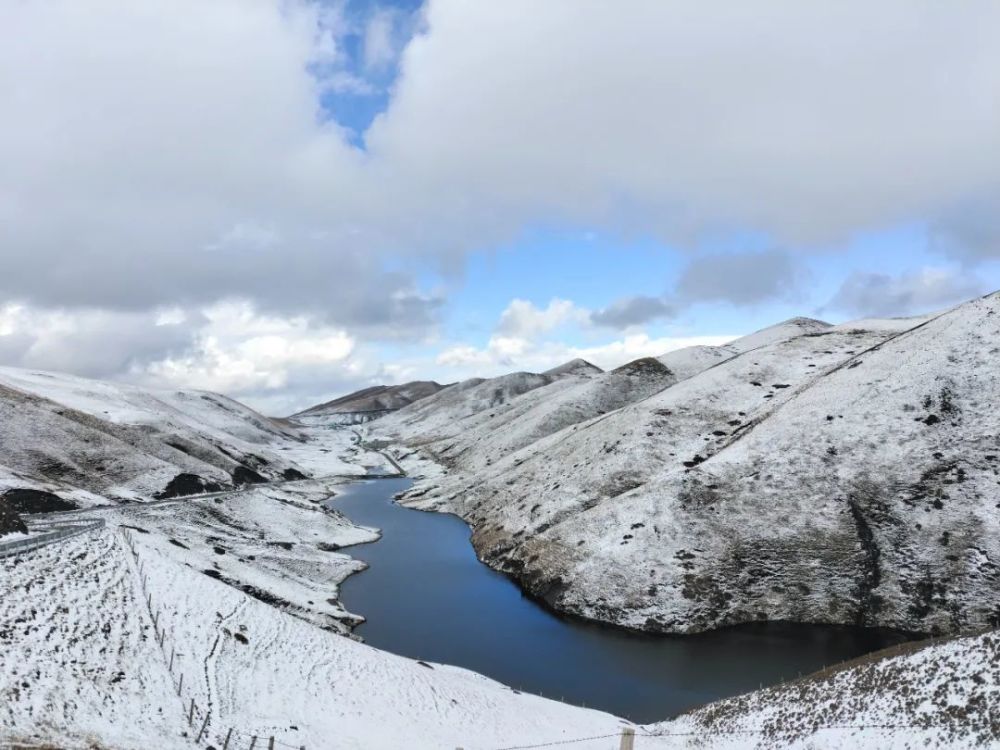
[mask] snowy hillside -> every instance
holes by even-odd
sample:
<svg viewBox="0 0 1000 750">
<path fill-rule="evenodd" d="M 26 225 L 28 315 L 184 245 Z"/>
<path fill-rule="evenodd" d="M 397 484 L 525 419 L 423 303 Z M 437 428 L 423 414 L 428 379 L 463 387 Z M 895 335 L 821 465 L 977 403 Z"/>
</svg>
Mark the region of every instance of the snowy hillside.
<svg viewBox="0 0 1000 750">
<path fill-rule="evenodd" d="M 446 387 L 434 381 L 415 381 L 395 386 L 378 385 L 366 388 L 344 396 L 309 408 L 295 414 L 292 418 L 312 417 L 350 412 L 357 412 L 399 409 L 421 399 L 432 395 Z"/>
<path fill-rule="evenodd" d="M 546 387 L 531 395 L 541 401 L 496 430 L 454 427 L 444 456 L 447 474 L 418 483 L 406 504 L 458 513 L 471 523 L 479 556 L 561 610 L 645 630 L 687 632 L 761 619 L 879 625 L 917 632 L 945 633 L 1000 623 L 1000 546 L 997 484 L 1000 479 L 1000 425 L 992 404 L 1000 400 L 995 343 L 1000 337 L 1000 298 L 996 294 L 939 315 L 906 321 L 865 321 L 836 327 L 799 318 L 729 344 L 738 353 L 647 397 L 535 440 Z M 428 400 L 425 411 L 402 423 L 372 426 L 373 434 L 436 450 L 442 425 Z"/>
<path fill-rule="evenodd" d="M 299 432 L 267 418 L 226 397 L 206 392 L 153 390 L 50 373 L 0 367 L 0 493 L 10 487 L 45 489 L 87 505 L 113 501 L 150 499 L 157 495 L 185 494 L 272 479 L 295 479 L 307 473 L 275 449 L 280 444 L 296 444 L 303 439 Z"/>
<path fill-rule="evenodd" d="M 675 383 L 677 379 L 673 372 L 655 359 L 636 360 L 609 372 L 562 378 L 490 409 L 478 412 L 463 419 L 457 417 L 437 430 L 434 441 L 429 441 L 430 436 L 422 433 L 421 440 L 424 450 L 432 453 L 439 462 L 471 473 L 488 470 L 490 465 L 517 450 L 570 426 L 650 396 Z M 390 422 L 377 428 L 379 435 L 385 435 L 394 428 Z M 455 439 L 440 439 L 441 435 L 456 436 Z"/>
<path fill-rule="evenodd" d="M 292 492 L 260 487 L 242 495 L 158 505 L 133 504 L 103 511 L 105 528 L 19 556 L 0 558 L 0 746 L 130 749 L 141 747 L 190 748 L 203 729 L 202 746 L 222 747 L 231 729 L 231 747 L 267 747 L 270 736 L 281 746 L 310 748 L 493 747 L 616 733 L 624 722 L 603 713 L 573 707 L 518 692 L 466 670 L 393 656 L 339 635 L 354 618 L 337 604 L 338 582 L 361 565 L 335 549 L 375 537 L 334 514 L 320 512 L 309 498 L 330 495 L 327 487 L 308 483 Z"/>
<path fill-rule="evenodd" d="M 1000 635 L 993 631 L 953 640 L 897 647 L 875 657 L 865 657 L 781 686 L 714 703 L 672 721 L 642 729 L 637 740 L 637 747 L 715 748 L 719 750 L 763 748 L 824 748 L 848 750 L 885 750 L 936 747 L 945 748 L 997 747 L 1000 742 L 1000 715 L 995 711 L 1000 690 Z"/>
<path fill-rule="evenodd" d="M 539 374 L 520 372 L 486 380 L 475 378 L 460 382 L 379 420 L 380 430 L 387 434 L 418 431 L 423 434 L 437 436 L 450 434 L 457 429 L 457 421 L 486 411 L 503 407 L 529 391 L 554 383 L 563 382 L 589 377 L 592 372 L 587 368 L 570 367 L 566 371 L 553 374 Z"/>
<path fill-rule="evenodd" d="M 393 471 L 387 460 L 344 429 L 292 431 L 224 398 L 196 392 L 156 392 L 48 374 L 2 371 L 4 487 L 48 489 L 91 508 L 58 514 L 55 523 L 92 523 L 83 534 L 0 560 L 0 747 L 131 748 L 250 747 L 278 746 L 315 748 L 480 748 L 559 745 L 589 750 L 614 747 L 625 720 L 525 694 L 466 670 L 393 656 L 346 637 L 360 618 L 340 605 L 340 583 L 365 565 L 350 557 L 350 547 L 378 534 L 318 505 L 350 477 Z M 774 341 L 680 379 L 659 360 L 641 360 L 604 374 L 578 365 L 542 375 L 521 374 L 467 385 L 440 402 L 460 427 L 435 419 L 433 446 L 451 454 L 449 471 L 423 483 L 411 501 L 429 507 L 459 509 L 474 521 L 479 549 L 560 606 L 630 624 L 629 612 L 663 619 L 677 601 L 654 591 L 678 560 L 693 596 L 683 614 L 705 623 L 701 575 L 725 585 L 717 612 L 737 613 L 748 595 L 779 612 L 787 600 L 775 587 L 785 584 L 806 607 L 824 601 L 824 570 L 848 571 L 847 586 L 865 583 L 866 624 L 900 606 L 890 595 L 905 579 L 904 555 L 921 554 L 920 575 L 964 549 L 922 616 L 938 624 L 943 600 L 953 618 L 976 610 L 975 586 L 995 592 L 993 506 L 975 502 L 991 490 L 980 481 L 994 459 L 978 459 L 965 428 L 991 445 L 997 433 L 986 419 L 993 375 L 984 368 L 996 300 L 985 300 L 947 314 L 894 339 L 893 326 L 846 327 Z M 731 699 L 654 726 L 638 727 L 635 747 L 903 747 L 937 743 L 986 748 L 1000 733 L 991 705 L 1000 688 L 995 632 L 840 668 L 795 683 Z M 878 456 L 879 445 L 851 444 L 859 419 L 899 441 L 898 450 L 917 465 L 925 430 L 936 430 L 939 461 L 957 462 L 953 472 L 925 480 L 923 494 L 901 493 L 897 504 L 870 488 L 843 499 L 847 519 L 823 505 L 824 485 L 862 470 L 862 451 Z M 277 481 L 202 497 L 108 504 L 103 471 L 114 471 L 120 492 L 149 500 L 149 478 L 187 469 L 232 486 L 235 471 L 194 456 L 213 447 L 222 457 Z M 806 524 L 793 487 L 770 474 L 809 461 L 806 433 L 821 410 L 828 433 L 811 439 L 822 456 L 847 456 L 824 476 L 811 464 L 814 495 Z M 889 417 L 944 359 L 954 366 L 945 397 L 938 379 L 934 398 L 904 412 L 909 433 Z M 892 514 L 914 513 L 928 534 L 923 553 L 908 546 Z M 560 492 L 562 485 L 608 496 L 582 511 Z M 626 468 L 636 472 L 635 445 L 648 445 L 642 485 L 628 487 Z M 649 492 L 675 481 L 698 483 L 681 498 Z M 77 473 L 50 477 L 38 451 L 49 461 L 74 462 Z M 755 441 L 772 441 L 780 452 L 748 479 L 765 448 Z M 693 446 L 702 453 L 677 479 L 670 474 Z M 914 378 L 883 384 L 889 361 Z M 837 409 L 817 395 L 825 381 L 836 383 Z M 583 596 L 602 607 L 620 597 L 629 609 L 585 609 Z M 565 564 L 556 589 L 546 589 L 553 564 Z M 734 493 L 731 502 L 708 491 L 709 481 Z M 290 467 L 316 478 L 283 482 Z M 704 434 L 710 417 L 730 434 Z M 416 452 L 405 463 L 427 467 L 427 453 Z M 577 460 L 557 473 L 550 457 Z M 829 563 L 824 543 L 842 556 Z M 609 451 L 608 436 L 625 433 Z M 719 559 L 732 567 L 715 574 Z"/>
</svg>

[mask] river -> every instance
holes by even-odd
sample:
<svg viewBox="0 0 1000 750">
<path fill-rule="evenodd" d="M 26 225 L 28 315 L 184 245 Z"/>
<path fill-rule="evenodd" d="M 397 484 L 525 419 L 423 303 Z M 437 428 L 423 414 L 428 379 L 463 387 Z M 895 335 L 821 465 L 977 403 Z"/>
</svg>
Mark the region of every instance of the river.
<svg viewBox="0 0 1000 750">
<path fill-rule="evenodd" d="M 850 627 L 773 623 L 745 625 L 692 636 L 641 635 L 558 616 L 521 594 L 517 584 L 478 561 L 469 540 L 471 530 L 458 516 L 410 510 L 392 503 L 393 496 L 411 485 L 408 479 L 382 479 L 353 484 L 327 503 L 356 523 L 382 529 L 380 541 L 352 547 L 347 552 L 371 567 L 341 584 L 341 601 L 347 609 L 368 618 L 356 631 L 371 646 L 410 657 L 461 666 L 482 673 L 514 688 L 599 709 L 642 723 L 665 719 L 694 706 L 786 680 L 905 640 L 901 634 Z"/>
</svg>

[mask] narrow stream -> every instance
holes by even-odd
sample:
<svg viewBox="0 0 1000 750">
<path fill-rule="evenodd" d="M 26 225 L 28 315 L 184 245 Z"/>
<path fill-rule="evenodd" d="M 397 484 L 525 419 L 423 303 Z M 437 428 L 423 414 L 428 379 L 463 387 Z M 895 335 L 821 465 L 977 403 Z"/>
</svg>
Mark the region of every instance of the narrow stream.
<svg viewBox="0 0 1000 750">
<path fill-rule="evenodd" d="M 409 657 L 457 665 L 480 672 L 517 689 L 604 710 L 642 723 L 665 719 L 691 707 L 798 676 L 905 640 L 900 634 L 849 627 L 782 624 L 775 623 L 740 626 L 694 636 L 646 636 L 559 617 L 524 596 L 512 581 L 479 562 L 469 541 L 470 529 L 459 517 L 406 509 L 391 502 L 394 495 L 410 486 L 409 479 L 388 479 L 356 483 L 326 503 L 357 523 L 382 529 L 380 541 L 350 548 L 349 554 L 370 564 L 369 569 L 346 580 L 340 589 L 343 606 L 368 618 L 356 631 L 372 646 Z"/>
</svg>

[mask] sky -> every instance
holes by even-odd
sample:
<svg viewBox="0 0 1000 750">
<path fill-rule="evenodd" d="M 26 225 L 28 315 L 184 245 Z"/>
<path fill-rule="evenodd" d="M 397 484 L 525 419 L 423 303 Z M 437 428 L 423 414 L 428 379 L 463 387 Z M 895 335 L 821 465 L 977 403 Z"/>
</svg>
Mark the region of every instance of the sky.
<svg viewBox="0 0 1000 750">
<path fill-rule="evenodd" d="M 911 315 L 941 309 L 1000 287 L 1000 8 L 993 0 L 944 3 L 934 0 L 763 0 L 749 5 L 713 0 L 507 0 L 503 2 L 350 0 L 4 0 L 0 16 L 0 365 L 52 370 L 164 388 L 187 387 L 221 391 L 272 415 L 283 415 L 370 384 L 429 378 L 444 382 L 523 369 L 539 371 L 581 355 L 604 368 L 689 345 L 716 344 L 796 315 L 841 322 L 859 317 Z"/>
</svg>

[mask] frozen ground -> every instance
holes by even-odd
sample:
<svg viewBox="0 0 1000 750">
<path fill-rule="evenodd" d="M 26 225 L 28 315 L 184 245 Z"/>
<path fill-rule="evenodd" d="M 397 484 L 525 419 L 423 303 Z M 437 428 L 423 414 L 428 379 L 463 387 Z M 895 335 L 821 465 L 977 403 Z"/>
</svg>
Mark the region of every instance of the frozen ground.
<svg viewBox="0 0 1000 750">
<path fill-rule="evenodd" d="M 888 657 L 877 659 L 863 658 L 789 684 L 714 703 L 671 722 L 645 728 L 657 738 L 641 738 L 637 746 L 691 748 L 822 748 L 886 750 L 894 749 L 1000 747 L 1000 635 L 993 631 L 928 645 L 914 644 L 890 650 Z"/>
<path fill-rule="evenodd" d="M 27 554 L 0 560 L 4 594 L 0 601 L 0 748 L 19 743 L 32 747 L 89 748 L 188 748 L 205 725 L 201 746 L 220 746 L 232 728 L 231 747 L 249 748 L 252 737 L 275 738 L 279 746 L 318 748 L 489 748 L 616 733 L 624 723 L 610 716 L 519 693 L 466 670 L 418 662 L 381 652 L 341 635 L 354 618 L 337 604 L 337 584 L 361 565 L 330 547 L 370 540 L 375 534 L 318 509 L 314 502 L 330 493 L 313 481 L 290 488 L 259 488 L 228 496 L 101 510 L 107 527 Z"/>
</svg>

